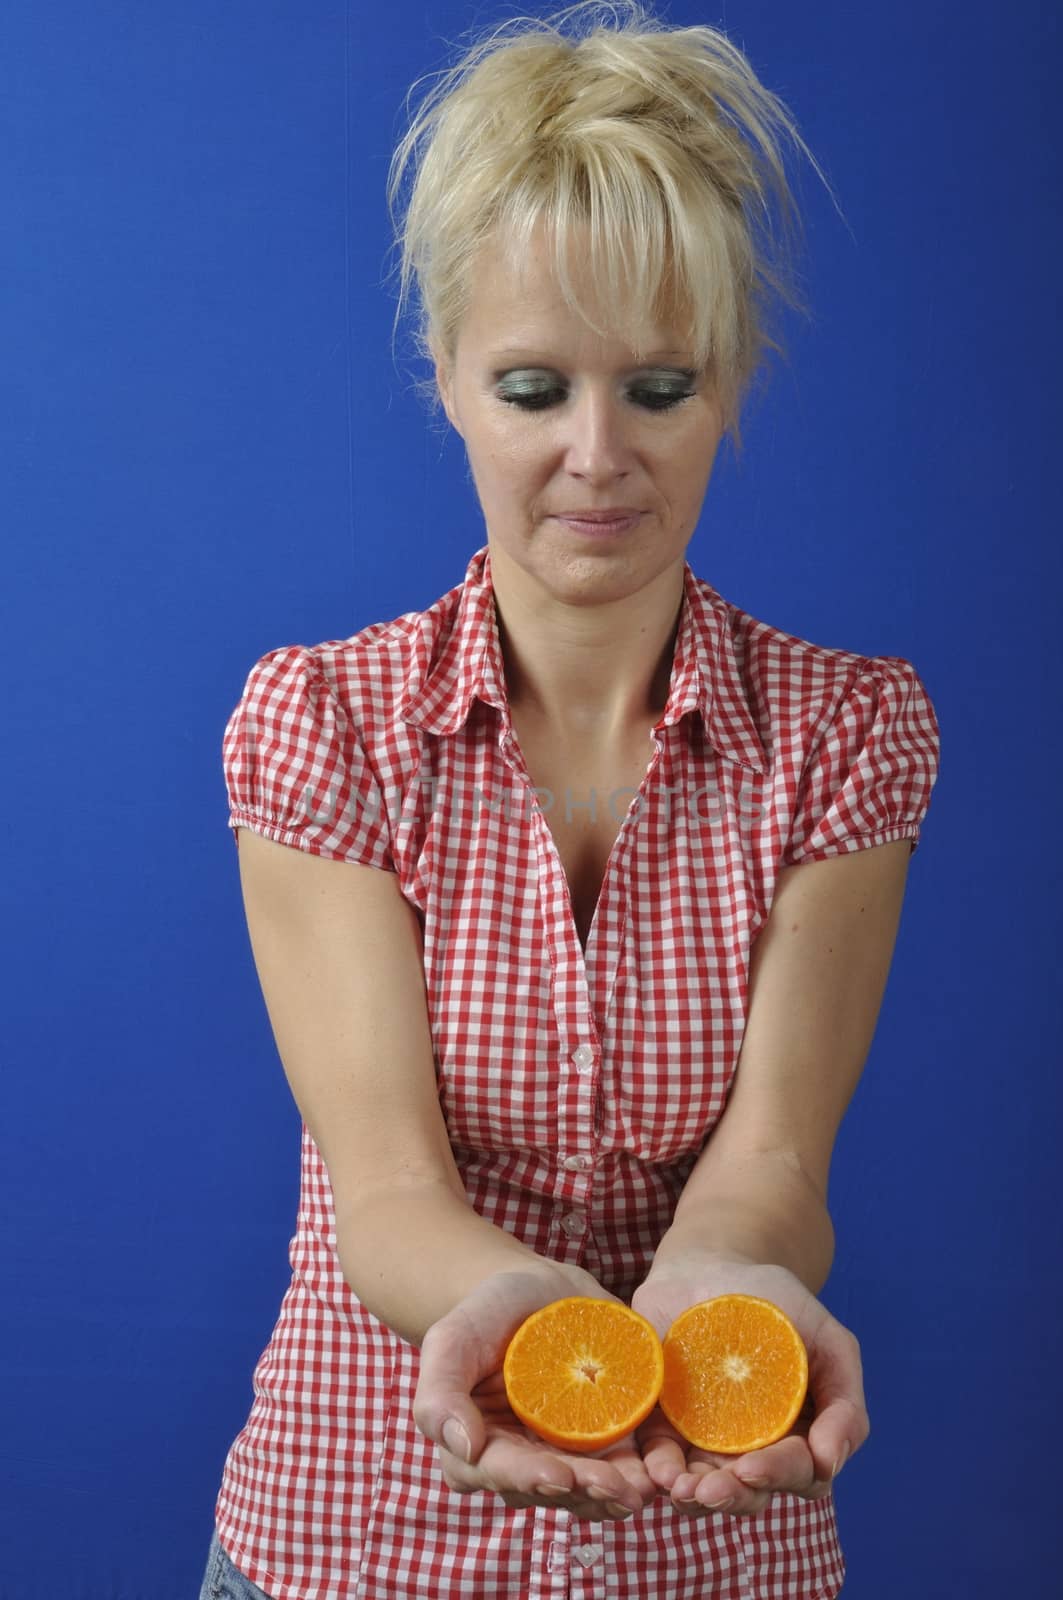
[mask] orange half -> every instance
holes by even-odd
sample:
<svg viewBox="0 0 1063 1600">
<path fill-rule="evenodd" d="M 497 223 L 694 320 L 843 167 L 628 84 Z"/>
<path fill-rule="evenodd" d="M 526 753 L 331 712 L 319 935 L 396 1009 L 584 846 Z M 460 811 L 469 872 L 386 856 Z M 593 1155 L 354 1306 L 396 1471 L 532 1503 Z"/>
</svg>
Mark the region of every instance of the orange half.
<svg viewBox="0 0 1063 1600">
<path fill-rule="evenodd" d="M 664 1375 L 659 1404 L 669 1421 L 693 1445 L 720 1454 L 743 1454 L 774 1442 L 789 1433 L 804 1404 L 808 1383 L 808 1357 L 802 1338 L 791 1320 L 772 1302 L 753 1296 L 731 1293 L 692 1306 L 677 1318 L 663 1341 Z"/>
<path fill-rule="evenodd" d="M 503 1377 L 510 1405 L 516 1416 L 545 1441 L 574 1452 L 593 1452 L 621 1440 L 643 1421 L 657 1402 L 664 1374 L 664 1359 L 660 1340 L 653 1326 L 637 1312 L 618 1302 L 575 1296 L 556 1301 L 531 1314 L 513 1335 L 504 1358 Z"/>
</svg>

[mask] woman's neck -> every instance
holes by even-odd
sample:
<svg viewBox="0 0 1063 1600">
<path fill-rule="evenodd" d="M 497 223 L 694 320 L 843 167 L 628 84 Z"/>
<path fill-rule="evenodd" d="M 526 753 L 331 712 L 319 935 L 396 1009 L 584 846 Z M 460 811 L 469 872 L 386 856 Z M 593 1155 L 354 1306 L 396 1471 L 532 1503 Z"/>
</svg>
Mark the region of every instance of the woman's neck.
<svg viewBox="0 0 1063 1600">
<path fill-rule="evenodd" d="M 510 710 L 556 731 L 558 738 L 608 745 L 655 722 L 666 705 L 683 591 L 683 563 L 674 564 L 636 592 L 603 603 L 571 602 L 551 592 L 507 556 L 491 547 L 491 569 Z"/>
</svg>

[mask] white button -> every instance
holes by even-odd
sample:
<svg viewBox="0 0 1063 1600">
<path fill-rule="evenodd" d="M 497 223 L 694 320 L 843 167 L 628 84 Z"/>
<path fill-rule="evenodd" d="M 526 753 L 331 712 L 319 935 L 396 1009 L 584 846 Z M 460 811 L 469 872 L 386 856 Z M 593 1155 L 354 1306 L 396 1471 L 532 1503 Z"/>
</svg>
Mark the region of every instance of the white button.
<svg viewBox="0 0 1063 1600">
<path fill-rule="evenodd" d="M 560 1225 L 563 1231 L 570 1237 L 576 1237 L 584 1232 L 586 1224 L 585 1214 L 581 1212 L 571 1212 L 562 1217 Z"/>
<path fill-rule="evenodd" d="M 594 1050 L 590 1045 L 582 1044 L 573 1053 L 571 1059 L 578 1071 L 586 1072 L 593 1066 L 594 1058 Z"/>
<path fill-rule="evenodd" d="M 596 1564 L 603 1554 L 602 1547 L 594 1544 L 586 1543 L 576 1548 L 574 1552 L 575 1557 L 583 1566 L 588 1568 Z"/>
<path fill-rule="evenodd" d="M 571 1155 L 564 1160 L 564 1165 L 567 1170 L 576 1171 L 584 1171 L 589 1169 L 592 1164 L 590 1158 L 580 1155 Z"/>
</svg>

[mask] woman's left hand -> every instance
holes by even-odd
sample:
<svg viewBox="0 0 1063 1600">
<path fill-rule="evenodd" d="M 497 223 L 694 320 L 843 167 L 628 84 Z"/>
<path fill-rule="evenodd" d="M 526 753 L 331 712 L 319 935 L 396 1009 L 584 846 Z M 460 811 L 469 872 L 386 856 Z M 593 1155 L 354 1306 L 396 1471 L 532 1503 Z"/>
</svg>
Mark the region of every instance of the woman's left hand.
<svg viewBox="0 0 1063 1600">
<path fill-rule="evenodd" d="M 718 1454 L 693 1447 L 673 1429 L 658 1407 L 641 1427 L 638 1436 L 645 1466 L 652 1481 L 687 1515 L 754 1515 L 763 1509 L 774 1493 L 787 1493 L 814 1500 L 829 1494 L 833 1477 L 867 1438 L 870 1430 L 863 1389 L 859 1342 L 787 1268 L 713 1257 L 653 1271 L 632 1297 L 632 1306 L 653 1324 L 662 1338 L 680 1313 L 695 1303 L 729 1293 L 744 1293 L 770 1300 L 794 1322 L 809 1352 L 809 1385 L 806 1405 L 790 1433 L 773 1444 L 737 1457 Z"/>
<path fill-rule="evenodd" d="M 612 1447 L 589 1454 L 569 1453 L 538 1438 L 512 1412 L 505 1390 L 503 1364 L 508 1340 L 526 1316 L 555 1300 L 576 1294 L 614 1300 L 590 1274 L 577 1266 L 542 1260 L 533 1270 L 498 1273 L 483 1281 L 427 1331 L 421 1345 L 420 1369 L 413 1416 L 422 1433 L 436 1444 L 445 1483 L 460 1494 L 496 1493 L 511 1510 L 538 1507 L 567 1511 L 584 1520 L 620 1520 L 642 1510 L 659 1492 L 643 1465 L 635 1436 L 630 1434 Z"/>
</svg>

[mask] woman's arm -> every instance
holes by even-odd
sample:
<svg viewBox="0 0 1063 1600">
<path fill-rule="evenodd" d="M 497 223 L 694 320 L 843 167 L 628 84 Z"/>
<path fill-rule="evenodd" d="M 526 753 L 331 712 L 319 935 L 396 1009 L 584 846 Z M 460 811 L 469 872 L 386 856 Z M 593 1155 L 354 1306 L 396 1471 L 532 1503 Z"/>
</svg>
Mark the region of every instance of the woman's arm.
<svg viewBox="0 0 1063 1600">
<path fill-rule="evenodd" d="M 478 1215 L 469 1203 L 453 1157 L 438 1097 L 425 994 L 420 928 L 392 873 L 319 857 L 239 829 L 240 873 L 253 952 L 279 1053 L 296 1103 L 325 1162 L 334 1195 L 338 1255 L 345 1278 L 363 1303 L 398 1334 L 421 1346 L 420 1382 L 413 1414 L 422 1430 L 439 1445 L 445 1480 L 461 1492 L 494 1491 L 513 1506 L 550 1505 L 592 1520 L 630 1515 L 656 1494 L 633 1441 L 604 1458 L 571 1458 L 532 1438 L 509 1412 L 498 1378 L 508 1338 L 527 1314 L 555 1299 L 574 1294 L 606 1295 L 591 1274 L 575 1266 L 547 1260 Z"/>
<path fill-rule="evenodd" d="M 487 1278 L 498 1273 L 538 1274 L 554 1285 L 563 1272 L 471 1208 L 453 1157 L 438 1097 L 426 1002 L 419 925 L 393 873 L 300 851 L 239 829 L 240 878 L 253 953 L 276 1044 L 297 1106 L 325 1162 L 334 1197 L 338 1255 L 345 1278 L 366 1307 L 403 1337 L 418 1345 L 429 1328 Z M 547 1298 L 580 1290 L 559 1286 Z"/>
<path fill-rule="evenodd" d="M 770 915 L 755 945 L 751 964 L 747 1023 L 733 1087 L 724 1112 L 693 1169 L 654 1261 L 654 1273 L 673 1267 L 693 1254 L 709 1253 L 786 1266 L 814 1293 L 827 1281 L 833 1254 L 833 1230 L 826 1204 L 829 1169 L 839 1125 L 860 1078 L 878 1018 L 897 933 L 910 854 L 910 841 L 904 840 L 828 860 L 789 867 L 780 873 Z"/>
<path fill-rule="evenodd" d="M 833 1253 L 833 1231 L 827 1207 L 828 1172 L 838 1128 L 860 1077 L 877 1021 L 899 923 L 911 844 L 906 840 L 784 870 L 752 959 L 747 1026 L 732 1091 L 723 1115 L 694 1166 L 646 1280 L 632 1301 L 663 1332 L 686 1306 L 721 1293 L 743 1292 L 770 1298 L 794 1319 L 810 1352 L 809 1412 L 790 1436 L 773 1445 L 732 1461 L 689 1449 L 658 1415 L 642 1432 L 645 1461 L 656 1483 L 694 1516 L 724 1502 L 733 1515 L 756 1514 L 774 1491 L 816 1498 L 827 1492 L 833 1473 L 869 1435 L 858 1342 L 815 1297 L 828 1277 Z"/>
</svg>

